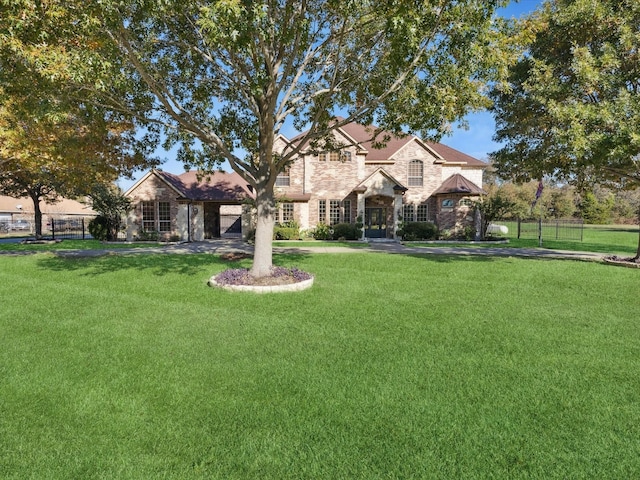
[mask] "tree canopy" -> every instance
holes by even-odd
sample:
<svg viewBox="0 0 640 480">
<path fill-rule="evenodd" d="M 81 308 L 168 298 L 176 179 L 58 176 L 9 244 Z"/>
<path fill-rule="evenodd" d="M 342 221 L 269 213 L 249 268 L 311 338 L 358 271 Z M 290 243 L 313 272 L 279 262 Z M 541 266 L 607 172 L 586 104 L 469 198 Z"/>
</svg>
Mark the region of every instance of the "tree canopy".
<svg viewBox="0 0 640 480">
<path fill-rule="evenodd" d="M 498 85 L 492 92 L 497 129 L 495 139 L 506 145 L 493 154 L 495 167 L 502 176 L 524 181 L 550 175 L 570 180 L 610 182 L 635 189 L 640 183 L 640 4 L 634 0 L 547 0 L 536 12 L 521 21 L 520 26 L 527 33 L 521 38 L 527 38 L 521 58 L 511 69 L 508 83 Z"/>
<path fill-rule="evenodd" d="M 224 160 L 255 189 L 257 214 L 256 247 L 252 272 L 255 276 L 268 275 L 272 260 L 271 243 L 274 221 L 274 186 L 276 177 L 295 157 L 303 146 L 330 143 L 332 130 L 351 121 L 374 123 L 390 132 L 417 131 L 424 137 L 437 138 L 448 131 L 449 123 L 462 118 L 470 110 L 488 106 L 484 90 L 487 80 L 496 78 L 506 64 L 495 43 L 500 39 L 493 15 L 495 8 L 508 2 L 501 0 L 366 1 L 356 0 L 221 0 L 217 1 L 169 0 L 158 2 L 135 0 L 90 2 L 51 0 L 46 4 L 52 13 L 42 21 L 37 12 L 39 1 L 3 2 L 4 10 L 11 10 L 14 26 L 24 23 L 15 8 L 26 10 L 43 35 L 15 49 L 32 65 L 68 79 L 69 91 L 81 98 L 87 95 L 99 105 L 136 119 L 151 136 L 162 133 L 166 146 L 179 145 L 179 160 L 207 171 Z M 278 134 L 284 126 L 306 131 L 304 138 L 283 151 L 274 146 Z M 340 113 L 343 121 L 333 120 Z"/>
<path fill-rule="evenodd" d="M 505 142 L 505 146 L 493 154 L 494 166 L 502 176 L 524 181 L 549 175 L 587 186 L 598 183 L 621 188 L 638 188 L 640 183 L 640 4 L 636 0 L 547 0 L 537 11 L 519 24 L 529 39 L 518 62 L 512 66 L 508 84 L 498 84 L 492 92 L 497 129 L 495 140 Z M 640 257 L 640 242 L 636 258 Z"/>
<path fill-rule="evenodd" d="M 91 185 L 112 183 L 120 176 L 152 164 L 147 144 L 138 140 L 138 132 L 132 117 L 105 108 L 90 98 L 90 91 L 80 97 L 72 83 L 71 68 L 64 54 L 67 49 L 63 42 L 68 41 L 62 33 L 48 28 L 60 18 L 61 9 L 41 2 L 0 2 L 0 113 L 0 192 L 6 195 L 30 197 L 34 203 L 36 237 L 42 236 L 39 201 L 55 202 L 60 196 L 83 196 L 91 193 Z M 57 34 L 55 42 L 49 40 Z"/>
</svg>

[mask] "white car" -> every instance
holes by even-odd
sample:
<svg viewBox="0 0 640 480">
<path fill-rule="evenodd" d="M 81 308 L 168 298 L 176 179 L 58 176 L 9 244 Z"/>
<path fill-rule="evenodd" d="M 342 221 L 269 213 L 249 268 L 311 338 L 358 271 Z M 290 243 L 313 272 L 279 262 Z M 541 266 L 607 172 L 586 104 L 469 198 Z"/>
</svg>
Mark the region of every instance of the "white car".
<svg viewBox="0 0 640 480">
<path fill-rule="evenodd" d="M 9 224 L 9 230 L 30 230 L 30 223 L 24 220 L 18 220 Z"/>
</svg>

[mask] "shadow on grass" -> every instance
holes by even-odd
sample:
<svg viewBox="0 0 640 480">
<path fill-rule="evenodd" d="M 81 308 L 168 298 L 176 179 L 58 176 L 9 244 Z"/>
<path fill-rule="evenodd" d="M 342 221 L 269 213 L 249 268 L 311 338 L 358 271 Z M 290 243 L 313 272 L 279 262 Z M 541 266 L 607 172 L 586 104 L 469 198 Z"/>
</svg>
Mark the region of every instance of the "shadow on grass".
<svg viewBox="0 0 640 480">
<path fill-rule="evenodd" d="M 222 259 L 218 256 L 202 254 L 195 254 L 191 255 L 177 254 L 171 255 L 141 254 L 119 255 L 110 254 L 92 257 L 78 257 L 44 256 L 38 260 L 38 267 L 54 271 L 75 271 L 82 275 L 91 276 L 106 274 L 125 270 L 146 271 L 158 276 L 170 274 L 187 275 L 192 275 L 202 271 L 203 266 L 210 266 L 220 271 L 222 265 L 231 268 L 237 268 L 243 262 L 229 262 Z"/>
</svg>

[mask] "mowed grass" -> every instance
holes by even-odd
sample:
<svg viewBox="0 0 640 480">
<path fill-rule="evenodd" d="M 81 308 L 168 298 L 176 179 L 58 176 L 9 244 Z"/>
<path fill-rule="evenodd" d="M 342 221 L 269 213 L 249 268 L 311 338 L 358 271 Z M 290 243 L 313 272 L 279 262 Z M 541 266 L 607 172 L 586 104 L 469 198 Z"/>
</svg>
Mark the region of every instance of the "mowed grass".
<svg viewBox="0 0 640 480">
<path fill-rule="evenodd" d="M 208 277 L 230 266 L 249 266 L 243 262 L 228 264 L 213 255 L 140 255 L 66 259 L 49 254 L 0 256 L 0 478 L 103 479 L 196 478 L 216 479 L 435 478 L 640 478 L 640 380 L 639 271 L 589 262 L 350 253 L 276 256 L 275 263 L 302 268 L 316 275 L 313 289 L 292 294 L 250 295 L 207 288 Z"/>
</svg>

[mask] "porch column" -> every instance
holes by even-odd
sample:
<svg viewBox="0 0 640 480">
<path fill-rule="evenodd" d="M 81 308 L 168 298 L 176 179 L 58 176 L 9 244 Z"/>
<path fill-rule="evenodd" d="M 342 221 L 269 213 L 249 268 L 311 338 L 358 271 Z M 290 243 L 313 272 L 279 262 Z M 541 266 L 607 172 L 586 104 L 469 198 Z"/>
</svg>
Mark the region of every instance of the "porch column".
<svg viewBox="0 0 640 480">
<path fill-rule="evenodd" d="M 397 237 L 396 233 L 399 228 L 400 222 L 401 224 L 400 218 L 403 213 L 403 193 L 395 193 L 394 197 L 393 214 L 393 238 L 396 239 Z"/>
<path fill-rule="evenodd" d="M 364 193 L 357 193 L 357 216 L 361 216 L 362 220 L 363 225 L 365 221 L 365 213 L 366 199 Z M 363 227 L 361 235 L 361 240 L 365 240 L 365 228 Z"/>
</svg>

